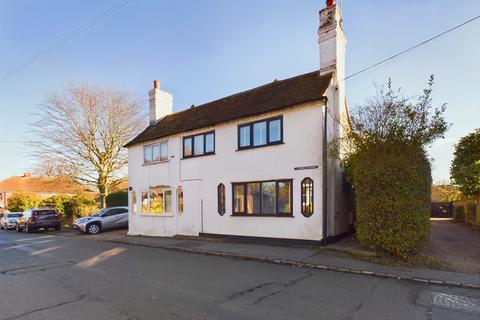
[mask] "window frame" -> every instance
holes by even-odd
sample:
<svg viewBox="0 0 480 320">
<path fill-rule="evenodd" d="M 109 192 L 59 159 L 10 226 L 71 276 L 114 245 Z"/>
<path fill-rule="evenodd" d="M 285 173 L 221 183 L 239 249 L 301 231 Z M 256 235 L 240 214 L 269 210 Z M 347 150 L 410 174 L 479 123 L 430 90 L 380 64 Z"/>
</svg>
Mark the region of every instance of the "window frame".
<svg viewBox="0 0 480 320">
<path fill-rule="evenodd" d="M 283 115 L 273 117 L 246 123 L 239 124 L 237 128 L 237 151 L 265 147 L 275 145 L 285 144 L 284 143 Z M 262 122 L 266 122 L 266 144 L 254 145 L 254 125 Z M 277 141 L 270 141 L 270 123 L 277 120 L 281 121 L 280 122 L 280 139 Z M 245 146 L 241 146 L 241 135 L 240 133 L 242 128 L 249 127 L 249 139 L 250 137 L 249 145 Z"/>
<path fill-rule="evenodd" d="M 218 213 L 220 216 L 224 216 L 226 212 L 226 192 L 225 185 L 222 183 L 220 183 L 217 187 L 217 209 Z"/>
<path fill-rule="evenodd" d="M 303 216 L 308 218 L 312 216 L 314 213 L 314 181 L 313 179 L 309 177 L 305 177 L 301 182 L 300 189 L 300 200 L 301 212 Z M 311 183 L 311 190 L 308 192 L 311 192 L 311 212 L 307 212 L 307 196 L 306 183 Z"/>
<path fill-rule="evenodd" d="M 204 132 L 197 134 L 190 135 L 182 137 L 182 160 L 184 159 L 195 158 L 204 156 L 213 155 L 215 154 L 216 144 L 216 137 L 215 130 L 211 130 L 211 131 Z M 195 155 L 195 147 L 194 138 L 198 136 L 202 136 L 203 140 L 203 153 L 201 154 Z M 213 134 L 213 151 L 207 152 L 206 151 L 206 136 L 210 134 Z M 191 155 L 185 155 L 185 140 L 189 139 L 190 137 L 191 139 L 191 144 L 192 146 L 191 151 Z"/>
<path fill-rule="evenodd" d="M 182 215 L 184 212 L 184 190 L 182 186 L 179 186 L 176 191 L 176 208 L 177 214 Z M 182 199 L 180 200 L 180 194 Z M 181 202 L 181 206 L 180 208 L 180 204 Z"/>
<path fill-rule="evenodd" d="M 147 189 L 149 190 L 141 191 L 142 202 L 142 206 L 141 215 L 144 216 L 158 216 L 163 217 L 161 216 L 168 217 L 173 216 L 174 212 L 174 209 L 172 205 L 173 203 L 173 191 L 171 187 L 169 186 L 151 186 Z M 152 213 L 151 210 L 151 202 L 152 196 L 151 198 L 152 189 L 159 189 L 161 190 L 162 198 L 162 202 L 163 212 L 157 213 L 159 212 Z M 170 191 L 170 211 L 166 211 L 166 198 L 165 193 L 166 191 Z M 147 206 L 146 211 L 143 211 L 143 194 L 146 193 L 147 197 Z"/>
<path fill-rule="evenodd" d="M 249 217 L 293 217 L 293 179 L 279 179 L 277 180 L 265 180 L 259 181 L 237 182 L 232 183 L 232 216 Z M 247 207 L 248 184 L 253 183 L 260 183 L 260 190 L 263 191 L 262 184 L 268 182 L 275 182 L 275 213 L 262 213 L 254 212 L 250 214 L 247 213 L 248 210 Z M 279 183 L 287 181 L 290 185 L 290 212 L 279 212 L 279 207 L 278 203 L 279 199 Z M 243 196 L 243 208 L 244 212 L 235 212 L 235 186 L 242 185 L 244 189 Z M 263 208 L 263 197 L 261 191 L 260 194 L 260 210 L 264 209 Z"/>
<path fill-rule="evenodd" d="M 167 162 L 169 161 L 169 149 L 168 140 L 165 140 L 157 142 L 143 145 L 143 165 L 150 165 Z M 160 159 L 161 160 L 153 161 L 153 147 L 158 145 L 160 154 Z M 164 144 L 167 146 L 167 153 L 166 158 L 162 160 L 161 155 L 161 145 Z M 145 156 L 145 151 L 146 147 L 151 149 L 151 154 L 152 160 L 149 162 L 146 161 Z"/>
</svg>

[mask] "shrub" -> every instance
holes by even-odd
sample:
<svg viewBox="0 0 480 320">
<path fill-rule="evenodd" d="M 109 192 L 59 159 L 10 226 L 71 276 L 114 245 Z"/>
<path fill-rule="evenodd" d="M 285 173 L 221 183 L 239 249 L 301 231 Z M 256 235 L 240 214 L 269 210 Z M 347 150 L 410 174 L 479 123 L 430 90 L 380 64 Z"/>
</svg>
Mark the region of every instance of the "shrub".
<svg viewBox="0 0 480 320">
<path fill-rule="evenodd" d="M 128 192 L 126 191 L 120 191 L 109 194 L 106 198 L 106 203 L 107 207 L 124 206 L 128 206 Z"/>
<path fill-rule="evenodd" d="M 81 194 L 73 196 L 57 195 L 44 199 L 40 204 L 40 206 L 45 207 L 50 207 L 54 208 L 59 215 L 62 221 L 67 224 L 71 224 L 76 219 L 83 216 L 89 215 L 93 213 L 98 210 L 98 205 L 94 200 L 87 197 Z"/>
<path fill-rule="evenodd" d="M 353 182 L 356 198 L 356 230 L 358 239 L 363 243 L 385 252 L 402 257 L 407 257 L 426 244 L 428 240 L 430 223 L 431 173 L 430 163 L 423 149 L 417 146 L 397 144 L 376 144 L 365 148 L 355 156 L 353 171 Z"/>
<path fill-rule="evenodd" d="M 12 212 L 21 212 L 31 208 L 37 208 L 41 201 L 42 201 L 41 198 L 36 195 L 32 194 L 27 194 L 20 193 L 12 195 L 8 200 L 7 203 L 7 209 Z"/>
</svg>

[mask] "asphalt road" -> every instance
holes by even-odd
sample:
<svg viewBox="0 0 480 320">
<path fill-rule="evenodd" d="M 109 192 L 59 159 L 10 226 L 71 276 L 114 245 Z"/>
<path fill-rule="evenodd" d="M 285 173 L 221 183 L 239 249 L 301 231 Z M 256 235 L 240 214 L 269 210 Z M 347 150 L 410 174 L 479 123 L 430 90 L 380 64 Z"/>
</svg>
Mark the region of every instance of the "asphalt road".
<svg viewBox="0 0 480 320">
<path fill-rule="evenodd" d="M 229 319 L 370 319 L 480 319 L 480 291 L 418 284 L 403 281 L 340 273 L 299 269 L 286 266 L 167 251 L 159 249 L 131 246 L 125 246 L 94 240 L 87 236 L 66 237 L 38 232 L 33 234 L 19 234 L 14 231 L 0 231 L 0 319 L 8 320 L 69 319 Z"/>
</svg>

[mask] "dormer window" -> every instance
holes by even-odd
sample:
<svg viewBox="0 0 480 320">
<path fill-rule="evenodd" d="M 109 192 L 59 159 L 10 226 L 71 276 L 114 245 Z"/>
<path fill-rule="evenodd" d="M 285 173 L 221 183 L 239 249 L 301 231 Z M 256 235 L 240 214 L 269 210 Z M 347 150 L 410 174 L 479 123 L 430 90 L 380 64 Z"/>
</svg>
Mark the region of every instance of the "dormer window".
<svg viewBox="0 0 480 320">
<path fill-rule="evenodd" d="M 161 162 L 168 161 L 168 141 L 164 141 L 164 142 L 144 146 L 144 164 L 151 164 Z"/>
<path fill-rule="evenodd" d="M 283 119 L 282 116 L 253 122 L 239 125 L 238 128 L 238 150 L 247 149 L 283 143 Z"/>
</svg>

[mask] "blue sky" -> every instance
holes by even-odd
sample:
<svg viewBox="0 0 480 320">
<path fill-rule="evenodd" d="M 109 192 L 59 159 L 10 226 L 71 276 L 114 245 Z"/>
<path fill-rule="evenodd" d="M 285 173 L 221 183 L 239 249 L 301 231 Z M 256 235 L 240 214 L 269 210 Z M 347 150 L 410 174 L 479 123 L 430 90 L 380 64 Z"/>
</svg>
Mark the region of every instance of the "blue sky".
<svg viewBox="0 0 480 320">
<path fill-rule="evenodd" d="M 35 112 L 41 111 L 41 103 L 49 92 L 56 91 L 72 82 L 94 84 L 127 89 L 140 98 L 147 109 L 147 91 L 151 88 L 153 79 L 159 79 L 163 88 L 173 94 L 175 111 L 270 82 L 275 78 L 282 79 L 318 69 L 319 57 L 316 30 L 318 26 L 318 10 L 325 6 L 322 0 L 200 0 L 163 1 L 131 0 L 127 5 L 45 57 L 0 83 L 0 179 L 21 174 L 34 166 L 29 159 L 27 147 L 20 143 L 28 137 L 28 124 Z M 434 104 L 448 103 L 447 120 L 453 124 L 445 139 L 436 143 L 429 151 L 433 159 L 434 181 L 448 179 L 453 144 L 462 136 L 480 126 L 480 100 L 477 96 L 480 70 L 480 19 L 462 28 L 395 60 L 347 81 L 346 92 L 350 107 L 358 105 L 375 92 L 374 83 L 382 84 L 391 76 L 395 85 L 403 88 L 407 97 L 420 93 L 432 72 L 436 77 Z M 480 13 L 480 0 L 453 1 L 449 0 L 362 1 L 343 0 L 344 27 L 347 38 L 347 75 L 361 69 Z M 0 0 L 0 74 L 4 74 L 118 2 L 120 0 Z"/>
</svg>

